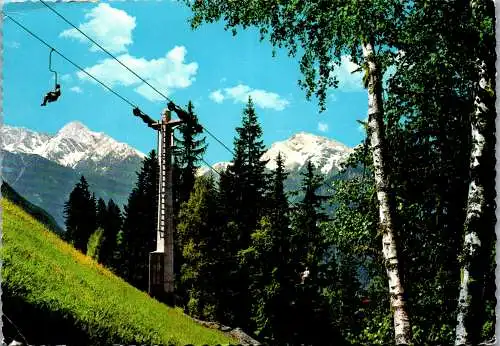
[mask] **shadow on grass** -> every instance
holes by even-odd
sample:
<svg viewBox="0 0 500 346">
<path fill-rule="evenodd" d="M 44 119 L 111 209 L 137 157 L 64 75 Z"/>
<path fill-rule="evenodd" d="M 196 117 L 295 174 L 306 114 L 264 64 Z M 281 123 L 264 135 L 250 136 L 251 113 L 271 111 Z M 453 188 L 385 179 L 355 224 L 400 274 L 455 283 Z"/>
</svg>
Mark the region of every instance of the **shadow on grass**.
<svg viewBox="0 0 500 346">
<path fill-rule="evenodd" d="M 2 284 L 3 335 L 6 340 L 11 340 L 14 338 L 19 341 L 24 341 L 23 336 L 29 344 L 75 345 L 73 346 L 88 345 L 102 345 L 111 341 L 109 335 L 97 335 L 91 336 L 81 325 L 79 326 L 71 316 L 67 316 L 63 312 L 50 310 L 46 307 L 33 305 L 27 302 L 20 297 L 12 295 L 13 294 Z M 15 323 L 15 327 L 11 322 Z"/>
</svg>

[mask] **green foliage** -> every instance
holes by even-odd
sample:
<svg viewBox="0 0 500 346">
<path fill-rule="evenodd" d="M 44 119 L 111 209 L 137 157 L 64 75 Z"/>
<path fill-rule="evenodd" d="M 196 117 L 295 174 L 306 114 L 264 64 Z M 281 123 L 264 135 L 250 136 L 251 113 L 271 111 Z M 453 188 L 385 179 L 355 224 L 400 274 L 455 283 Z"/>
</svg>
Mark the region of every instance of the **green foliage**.
<svg viewBox="0 0 500 346">
<path fill-rule="evenodd" d="M 96 205 L 95 196 L 90 193 L 88 184 L 84 176 L 81 176 L 80 181 L 69 195 L 69 199 L 64 206 L 65 221 L 66 229 L 65 238 L 73 244 L 75 248 L 85 253 L 89 237 L 96 230 Z"/>
<path fill-rule="evenodd" d="M 107 215 L 106 204 L 104 200 L 105 199 L 99 198 L 97 202 L 96 209 L 96 226 L 99 228 L 103 228 L 105 224 Z"/>
<path fill-rule="evenodd" d="M 156 249 L 157 205 L 158 173 L 158 159 L 155 151 L 153 149 L 147 158 L 144 159 L 143 164 L 140 171 L 137 175 L 137 182 L 129 197 L 128 202 L 124 209 L 123 225 L 121 237 L 121 245 L 119 249 L 121 261 L 119 274 L 128 282 L 140 289 L 146 291 L 148 287 L 148 273 L 149 253 Z M 116 224 L 118 224 L 118 211 L 113 206 L 110 210 L 114 210 Z M 112 240 L 112 234 L 116 232 L 116 226 L 109 225 L 110 232 Z"/>
<path fill-rule="evenodd" d="M 98 228 L 90 237 L 88 242 L 87 249 L 87 255 L 96 261 L 99 261 L 100 256 L 104 230 L 102 228 Z"/>
<path fill-rule="evenodd" d="M 217 267 L 218 263 L 217 242 L 218 237 L 214 232 L 214 227 L 217 223 L 217 217 L 215 205 L 216 197 L 216 192 L 213 181 L 209 178 L 199 177 L 195 182 L 194 189 L 189 200 L 182 205 L 179 215 L 179 223 L 177 229 L 177 242 L 182 254 L 183 264 L 181 270 L 179 286 L 181 292 L 185 293 L 186 309 L 189 314 L 196 317 L 211 320 L 216 319 L 216 312 L 214 308 L 217 304 L 218 297 L 216 293 Z"/>
<path fill-rule="evenodd" d="M 266 195 L 268 187 L 267 176 L 265 172 L 266 161 L 260 159 L 266 150 L 262 139 L 262 130 L 252 101 L 250 97 L 243 112 L 242 125 L 236 128 L 237 136 L 234 141 L 235 151 L 231 164 L 221 177 L 219 183 L 219 195 L 218 200 L 219 218 L 227 223 L 220 226 L 221 242 L 219 248 L 223 251 L 224 265 L 220 270 L 226 272 L 221 278 L 226 286 L 220 291 L 222 295 L 221 311 L 224 311 L 224 321 L 238 325 L 246 330 L 253 330 L 252 323 L 250 317 L 251 293 L 248 289 L 249 285 L 249 267 L 238 262 L 238 252 L 248 248 L 251 240 L 251 235 L 265 212 L 267 205 Z"/>
<path fill-rule="evenodd" d="M 178 126 L 181 138 L 174 137 L 175 151 L 174 149 L 173 178 L 174 183 L 172 188 L 173 192 L 174 225 L 177 225 L 179 212 L 180 208 L 183 203 L 188 201 L 195 184 L 196 173 L 207 147 L 205 139 L 202 135 L 203 130 L 194 111 L 194 107 L 191 101 L 187 104 L 187 112 L 188 114 L 187 121 Z M 174 264 L 174 269 L 177 287 L 182 285 L 179 281 L 183 260 L 181 246 L 174 246 L 174 253 L 175 259 Z"/>
<path fill-rule="evenodd" d="M 192 102 L 189 102 L 187 106 L 187 112 L 189 116 L 186 122 L 182 123 L 178 128 L 182 138 L 175 138 L 175 162 L 176 178 L 175 193 L 178 206 L 187 201 L 194 186 L 196 172 L 207 147 L 205 143 L 205 137 L 200 137 L 203 131 L 202 127 L 199 123 L 198 117 L 196 116 Z"/>
<path fill-rule="evenodd" d="M 266 191 L 267 185 L 265 170 L 266 161 L 260 159 L 265 152 L 265 147 L 262 138 L 263 133 L 257 117 L 252 99 L 249 97 L 248 102 L 243 112 L 242 123 L 241 127 L 236 127 L 237 135 L 234 141 L 235 147 L 235 153 L 231 164 L 228 168 L 227 177 L 230 181 L 230 188 L 231 200 L 227 202 L 232 206 L 232 217 L 243 229 L 247 230 L 242 237 L 242 245 L 246 245 L 249 239 L 249 233 L 256 225 L 261 216 L 265 206 L 264 196 Z M 252 209 L 247 207 L 252 205 Z"/>
<path fill-rule="evenodd" d="M 2 199 L 3 221 L 2 270 L 2 294 L 3 310 L 16 324 L 31 343 L 42 344 L 83 344 L 87 345 L 120 344 L 172 344 L 176 345 L 197 344 L 225 344 L 234 342 L 217 331 L 205 329 L 177 310 L 167 307 L 127 284 L 93 260 L 63 241 L 26 213 L 6 199 Z"/>
<path fill-rule="evenodd" d="M 117 248 L 121 244 L 118 244 L 118 234 L 121 230 L 123 221 L 121 211 L 119 207 L 115 203 L 111 198 L 106 206 L 105 213 L 105 218 L 102 224 L 103 230 L 103 238 L 102 245 L 100 251 L 100 262 L 107 266 L 111 268 L 116 266 L 116 262 L 114 260 L 114 254 Z M 124 242 L 120 239 L 120 243 Z"/>
<path fill-rule="evenodd" d="M 361 45 L 367 41 L 372 41 L 378 50 L 376 60 L 383 70 L 394 57 L 393 47 L 397 45 L 399 34 L 403 26 L 409 5 L 398 0 L 373 0 L 368 4 L 357 1 L 295 1 L 287 2 L 256 0 L 242 6 L 238 1 L 184 0 L 194 14 L 190 20 L 192 28 L 200 27 L 204 22 L 211 23 L 221 20 L 225 21 L 225 29 L 237 34 L 237 28 L 255 27 L 259 29 L 261 40 L 268 39 L 274 48 L 286 48 L 289 55 L 294 57 L 300 52 L 299 66 L 303 77 L 298 83 L 306 92 L 306 97 L 317 96 L 321 110 L 326 109 L 326 100 L 329 89 L 338 86 L 339 82 L 334 72 L 340 67 L 342 56 L 350 55 L 354 62 L 364 66 Z"/>
</svg>

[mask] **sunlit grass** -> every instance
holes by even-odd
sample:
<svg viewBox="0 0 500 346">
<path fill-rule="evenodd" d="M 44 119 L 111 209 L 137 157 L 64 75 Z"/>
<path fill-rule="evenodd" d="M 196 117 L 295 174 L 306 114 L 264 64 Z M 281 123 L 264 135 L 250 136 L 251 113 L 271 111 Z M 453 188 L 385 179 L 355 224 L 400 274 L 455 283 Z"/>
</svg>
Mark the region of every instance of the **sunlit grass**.
<svg viewBox="0 0 500 346">
<path fill-rule="evenodd" d="M 178 344 L 210 345 L 236 343 L 220 332 L 204 328 L 191 320 L 178 309 L 170 308 L 150 298 L 147 294 L 132 287 L 90 258 L 77 251 L 43 226 L 14 204 L 3 198 L 1 203 L 3 217 L 2 278 L 3 284 L 12 292 L 20 296 L 28 303 L 47 308 L 51 311 L 57 311 L 71 317 L 79 325 L 97 338 L 101 337 L 107 342 L 158 344 L 167 344 L 174 341 Z"/>
</svg>

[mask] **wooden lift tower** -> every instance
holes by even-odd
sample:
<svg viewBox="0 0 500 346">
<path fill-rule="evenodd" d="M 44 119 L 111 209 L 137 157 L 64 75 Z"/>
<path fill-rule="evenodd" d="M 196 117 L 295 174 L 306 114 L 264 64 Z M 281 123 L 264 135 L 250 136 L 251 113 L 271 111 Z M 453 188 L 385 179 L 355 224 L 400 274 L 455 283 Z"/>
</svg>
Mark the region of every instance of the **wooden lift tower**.
<svg viewBox="0 0 500 346">
<path fill-rule="evenodd" d="M 188 119 L 188 114 L 173 103 L 169 101 L 168 108 L 164 110 L 160 121 L 156 122 L 137 108 L 134 109 L 133 113 L 140 118 L 150 127 L 157 131 L 158 135 L 158 156 L 159 164 L 158 187 L 157 228 L 157 235 L 156 250 L 150 253 L 149 262 L 149 276 L 148 293 L 160 301 L 171 305 L 175 305 L 174 296 L 175 287 L 174 282 L 174 247 L 173 201 L 172 190 L 173 185 L 172 176 L 172 165 L 173 131 L 174 127 L 182 123 Z M 171 113 L 173 110 L 181 120 L 171 120 Z"/>
</svg>

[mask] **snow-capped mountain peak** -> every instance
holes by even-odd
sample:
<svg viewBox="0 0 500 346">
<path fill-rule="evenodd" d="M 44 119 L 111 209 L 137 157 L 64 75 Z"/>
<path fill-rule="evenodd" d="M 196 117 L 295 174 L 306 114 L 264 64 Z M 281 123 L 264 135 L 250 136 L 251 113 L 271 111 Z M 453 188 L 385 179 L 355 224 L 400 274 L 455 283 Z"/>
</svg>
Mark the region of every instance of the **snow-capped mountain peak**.
<svg viewBox="0 0 500 346">
<path fill-rule="evenodd" d="M 269 149 L 262 155 L 262 160 L 268 160 L 266 168 L 273 171 L 276 167 L 276 159 L 279 153 L 284 161 L 285 168 L 288 172 L 301 170 L 309 161 L 314 164 L 315 168 L 320 170 L 324 174 L 328 174 L 333 172 L 339 170 L 341 163 L 352 153 L 353 149 L 335 140 L 305 132 L 299 132 L 286 140 L 273 143 Z M 219 162 L 212 166 L 215 170 L 220 171 L 225 169 L 231 164 L 228 162 Z M 200 167 L 198 174 L 203 175 L 211 173 L 209 167 Z"/>
<path fill-rule="evenodd" d="M 125 160 L 130 157 L 142 159 L 145 155 L 139 151 L 124 143 L 120 143 L 104 133 L 94 132 L 80 122 L 74 121 L 67 124 L 63 127 L 54 135 L 41 134 L 27 129 L 8 126 L 1 126 L 0 133 L 2 140 L 0 144 L 2 149 L 10 152 L 17 153 L 36 154 L 50 160 L 58 163 L 64 166 L 74 168 L 83 162 L 90 162 L 96 164 L 96 167 L 104 161 L 118 161 Z M 106 166 L 101 168 L 105 170 Z"/>
<path fill-rule="evenodd" d="M 0 148 L 7 151 L 11 152 L 26 153 L 31 153 L 39 147 L 43 145 L 50 139 L 50 136 L 46 134 L 40 133 L 21 127 L 13 127 L 6 125 L 2 125 L 0 128 Z"/>
<path fill-rule="evenodd" d="M 341 162 L 345 160 L 352 151 L 352 149 L 337 141 L 305 132 L 299 132 L 285 141 L 275 142 L 263 156 L 262 160 L 269 160 L 267 168 L 272 169 L 276 169 L 276 158 L 280 152 L 284 162 L 285 167 L 288 171 L 301 169 L 309 161 L 325 175 L 339 168 Z"/>
<path fill-rule="evenodd" d="M 77 137 L 80 133 L 87 133 L 91 132 L 88 127 L 85 126 L 85 125 L 78 121 L 73 121 L 69 123 L 68 123 L 61 128 L 56 135 Z"/>
</svg>

